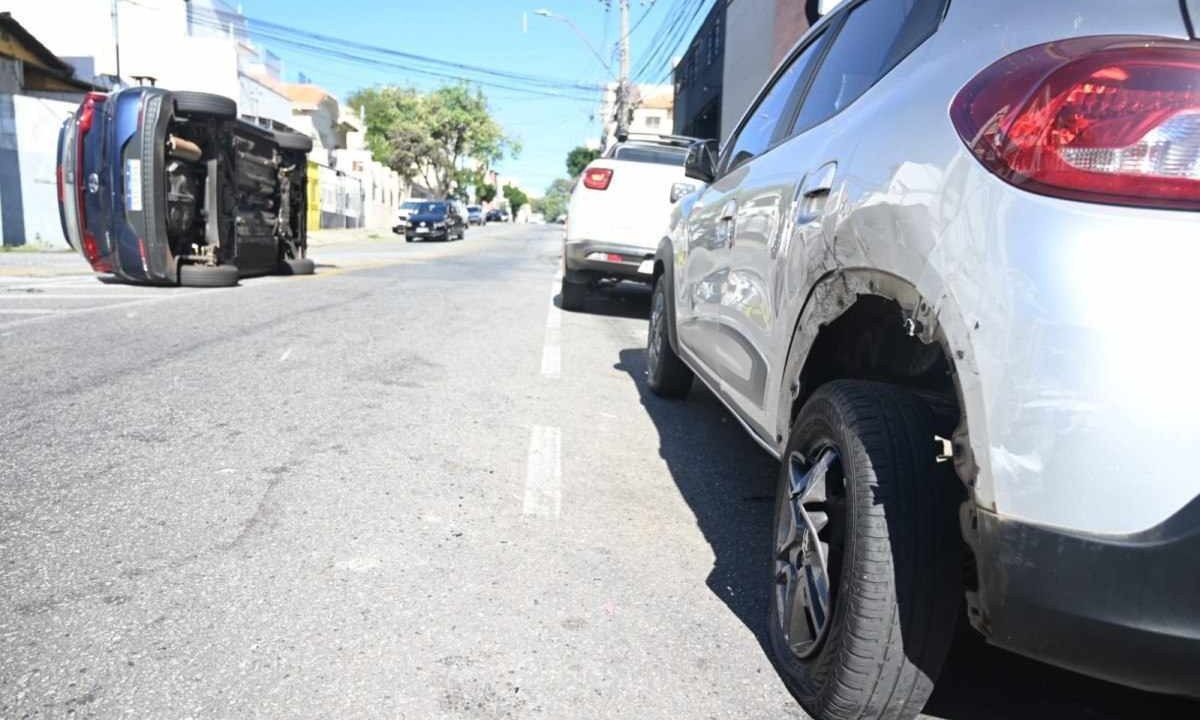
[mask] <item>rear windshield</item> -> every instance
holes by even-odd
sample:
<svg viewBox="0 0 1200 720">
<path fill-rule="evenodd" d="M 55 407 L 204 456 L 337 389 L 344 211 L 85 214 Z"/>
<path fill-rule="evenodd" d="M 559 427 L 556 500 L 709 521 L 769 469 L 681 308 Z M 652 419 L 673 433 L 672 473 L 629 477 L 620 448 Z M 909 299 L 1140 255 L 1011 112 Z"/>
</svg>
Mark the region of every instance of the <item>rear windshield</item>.
<svg viewBox="0 0 1200 720">
<path fill-rule="evenodd" d="M 469 212 L 480 212 L 482 208 L 480 207 L 482 206 L 475 205 L 471 205 L 466 207 Z"/>
<path fill-rule="evenodd" d="M 613 155 L 614 159 L 626 161 L 651 163 L 682 166 L 686 158 L 687 152 L 686 148 L 623 145 L 616 148 Z"/>
</svg>

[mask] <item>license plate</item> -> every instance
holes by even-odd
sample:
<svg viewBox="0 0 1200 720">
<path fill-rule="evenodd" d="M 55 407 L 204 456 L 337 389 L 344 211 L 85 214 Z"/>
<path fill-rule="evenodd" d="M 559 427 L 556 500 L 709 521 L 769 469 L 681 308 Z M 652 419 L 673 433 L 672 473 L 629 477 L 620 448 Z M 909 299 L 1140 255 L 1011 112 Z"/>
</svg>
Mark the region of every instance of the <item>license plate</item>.
<svg viewBox="0 0 1200 720">
<path fill-rule="evenodd" d="M 429 229 L 426 227 L 419 227 L 415 230 L 419 234 L 428 233 Z"/>
<path fill-rule="evenodd" d="M 654 266 L 654 259 L 647 259 L 642 262 L 639 266 L 638 271 L 641 274 L 652 274 Z"/>
</svg>

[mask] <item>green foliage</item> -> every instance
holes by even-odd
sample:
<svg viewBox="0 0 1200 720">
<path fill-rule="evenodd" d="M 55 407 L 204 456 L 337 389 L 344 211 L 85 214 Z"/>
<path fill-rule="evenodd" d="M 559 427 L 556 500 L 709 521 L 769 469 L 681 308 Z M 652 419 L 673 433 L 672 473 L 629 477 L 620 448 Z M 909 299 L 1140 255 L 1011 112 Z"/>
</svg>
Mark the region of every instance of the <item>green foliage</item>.
<svg viewBox="0 0 1200 720">
<path fill-rule="evenodd" d="M 534 211 L 543 213 L 547 220 L 553 220 L 566 213 L 570 195 L 574 183 L 568 179 L 560 178 L 555 180 L 547 187 L 544 197 L 534 202 L 533 207 Z"/>
<path fill-rule="evenodd" d="M 367 128 L 366 141 L 375 159 L 388 165 L 410 183 L 419 182 L 437 196 L 450 196 L 453 192 L 466 197 L 465 184 L 475 184 L 488 167 L 508 154 L 515 156 L 520 150 L 519 143 L 505 135 L 499 124 L 491 117 L 486 99 L 482 93 L 465 85 L 445 86 L 429 93 L 393 86 L 368 88 L 352 93 L 347 102 L 352 108 L 364 110 Z M 462 170 L 464 165 L 475 167 L 475 171 Z"/>
<path fill-rule="evenodd" d="M 597 149 L 591 149 L 581 146 L 577 146 L 568 153 L 566 160 L 566 166 L 568 171 L 568 175 L 573 178 L 579 176 L 591 161 L 600 157 L 601 151 Z"/>
<path fill-rule="evenodd" d="M 515 186 L 511 185 L 505 185 L 502 190 L 504 196 L 510 206 L 510 213 L 515 218 L 517 213 L 522 206 L 530 203 L 528 196 L 521 190 Z"/>
<path fill-rule="evenodd" d="M 481 203 L 490 203 L 495 199 L 497 192 L 496 187 L 491 184 L 482 184 L 476 186 L 476 198 Z"/>
</svg>

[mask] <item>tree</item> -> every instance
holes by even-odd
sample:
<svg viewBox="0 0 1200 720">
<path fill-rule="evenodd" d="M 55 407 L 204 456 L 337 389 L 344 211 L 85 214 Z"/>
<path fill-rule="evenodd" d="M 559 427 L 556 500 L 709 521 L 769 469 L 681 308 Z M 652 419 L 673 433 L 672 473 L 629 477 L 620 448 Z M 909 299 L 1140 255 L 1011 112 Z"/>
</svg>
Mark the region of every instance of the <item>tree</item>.
<svg viewBox="0 0 1200 720">
<path fill-rule="evenodd" d="M 568 153 L 566 160 L 566 166 L 568 171 L 568 175 L 573 178 L 579 176 L 591 161 L 600 157 L 602 151 L 587 148 L 582 146 L 577 146 Z"/>
<path fill-rule="evenodd" d="M 553 181 L 547 188 L 544 196 L 541 201 L 534 203 L 534 209 L 544 214 L 547 219 L 552 220 L 566 213 L 570 195 L 574 183 L 568 179 L 559 178 Z"/>
<path fill-rule="evenodd" d="M 496 188 L 494 185 L 487 183 L 476 186 L 476 197 L 479 202 L 484 203 L 490 203 L 495 199 L 497 192 Z"/>
<path fill-rule="evenodd" d="M 352 94 L 348 100 L 350 107 L 363 110 L 367 126 L 366 141 L 375 159 L 389 166 L 410 183 L 418 181 L 438 196 L 450 196 L 455 189 L 465 193 L 463 172 L 473 177 L 482 177 L 488 167 L 508 154 L 515 156 L 520 150 L 519 143 L 505 135 L 499 124 L 491 117 L 486 99 L 482 93 L 465 85 L 445 86 L 427 94 L 414 89 L 389 86 L 363 89 Z"/>
<path fill-rule="evenodd" d="M 502 190 L 504 196 L 510 206 L 510 212 L 514 220 L 521 206 L 529 204 L 529 198 L 524 192 L 515 186 L 511 185 L 505 185 Z"/>
</svg>

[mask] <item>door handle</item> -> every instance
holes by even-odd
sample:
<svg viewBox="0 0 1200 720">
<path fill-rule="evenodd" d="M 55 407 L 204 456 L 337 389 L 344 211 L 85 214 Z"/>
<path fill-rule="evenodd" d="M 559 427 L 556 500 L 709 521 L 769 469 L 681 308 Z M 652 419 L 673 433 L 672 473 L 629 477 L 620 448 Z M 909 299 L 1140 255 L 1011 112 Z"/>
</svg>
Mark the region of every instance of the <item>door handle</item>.
<svg viewBox="0 0 1200 720">
<path fill-rule="evenodd" d="M 798 188 L 796 200 L 796 207 L 795 224 L 799 226 L 812 223 L 820 219 L 824 209 L 825 202 L 832 191 L 837 168 L 836 162 L 829 162 L 805 176 Z"/>
<path fill-rule="evenodd" d="M 736 202 L 731 200 L 723 206 L 717 217 L 716 234 L 717 244 L 722 247 L 732 247 L 734 240 L 734 233 L 736 210 Z"/>
</svg>

